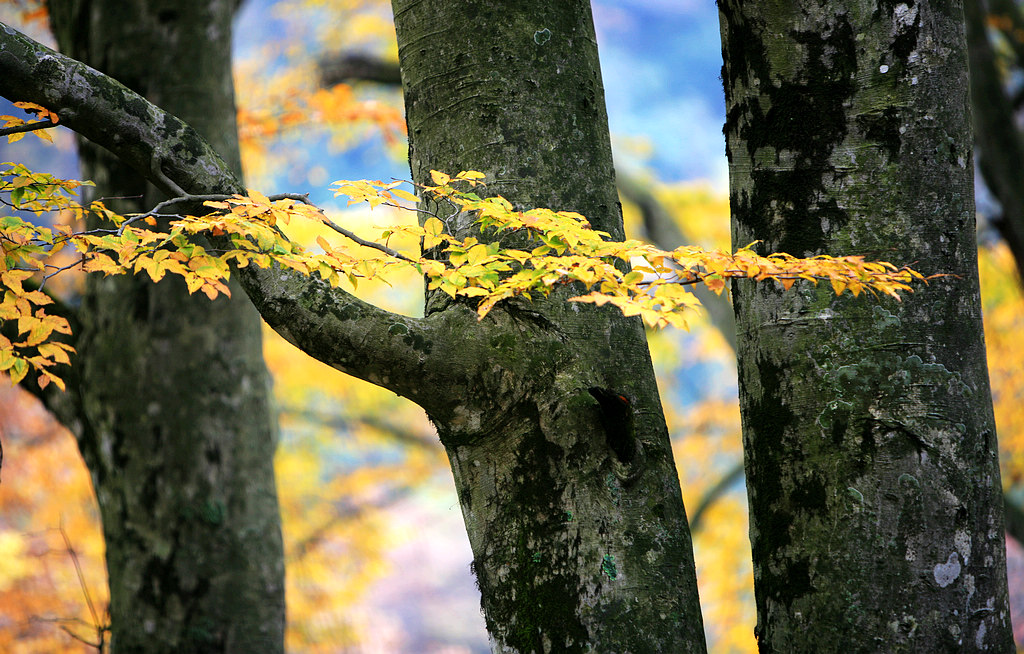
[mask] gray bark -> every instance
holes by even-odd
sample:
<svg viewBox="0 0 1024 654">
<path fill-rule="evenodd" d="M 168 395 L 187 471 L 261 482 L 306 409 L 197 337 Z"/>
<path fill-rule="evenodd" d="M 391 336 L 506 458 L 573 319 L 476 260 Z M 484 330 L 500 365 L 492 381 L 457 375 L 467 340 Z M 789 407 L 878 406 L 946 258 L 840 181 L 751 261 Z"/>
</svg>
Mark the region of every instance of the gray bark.
<svg viewBox="0 0 1024 654">
<path fill-rule="evenodd" d="M 79 398 L 76 416 L 60 416 L 75 430 L 100 503 L 110 587 L 111 652 L 283 652 L 284 610 L 283 548 L 272 463 L 276 436 L 262 351 L 259 316 L 235 284 L 235 299 L 190 297 L 180 279 L 153 285 L 146 277 L 88 277 L 81 308 L 71 396 Z M 230 53 L 230 28 L 235 3 L 209 0 L 153 2 L 51 0 L 49 9 L 61 49 L 119 79 L 138 92 L 186 119 L 239 171 Z M 83 177 L 96 181 L 95 197 L 127 198 L 108 202 L 120 212 L 143 211 L 165 197 L 136 173 L 100 147 L 82 139 L 79 146 Z"/>
<path fill-rule="evenodd" d="M 927 273 L 949 273 L 900 302 L 835 296 L 826 285 L 802 285 L 787 294 L 769 285 L 734 284 L 740 384 L 758 618 L 757 635 L 761 652 L 924 652 L 1013 651 L 1007 600 L 1001 490 L 978 295 L 972 175 L 972 150 L 963 9 L 960 2 L 906 3 L 749 3 L 721 0 L 733 234 L 736 244 L 762 239 L 764 252 L 783 251 L 799 256 L 852 253 L 909 264 Z"/>
<path fill-rule="evenodd" d="M 429 294 L 426 314 L 458 321 L 466 337 L 487 339 L 469 367 L 444 388 L 447 415 L 431 414 L 450 459 L 472 548 L 485 617 L 495 652 L 680 652 L 704 650 L 689 536 L 667 433 L 641 324 L 618 313 L 564 303 L 566 292 L 547 300 L 507 302 L 479 324 L 467 307 L 440 294 Z M 581 212 L 598 229 L 623 237 L 590 6 L 585 2 L 415 2 L 393 1 L 406 106 L 413 180 L 427 183 L 430 170 L 480 170 L 492 181 L 485 192 L 502 195 L 520 208 L 542 206 Z M 632 424 L 617 432 L 588 391 L 593 386 L 629 396 Z M 457 216 L 448 221 L 456 236 L 470 235 L 472 226 Z"/>
</svg>

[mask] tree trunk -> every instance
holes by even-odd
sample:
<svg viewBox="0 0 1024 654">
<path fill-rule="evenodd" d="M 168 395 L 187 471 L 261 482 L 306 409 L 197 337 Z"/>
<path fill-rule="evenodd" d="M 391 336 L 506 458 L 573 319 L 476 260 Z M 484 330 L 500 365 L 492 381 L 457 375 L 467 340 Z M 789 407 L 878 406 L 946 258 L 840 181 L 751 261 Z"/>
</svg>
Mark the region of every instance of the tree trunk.
<svg viewBox="0 0 1024 654">
<path fill-rule="evenodd" d="M 190 297 L 178 278 L 155 285 L 142 277 L 101 277 L 90 274 L 82 304 L 76 376 L 82 407 L 76 434 L 98 496 L 106 542 L 111 602 L 112 652 L 283 652 L 284 606 L 283 550 L 272 463 L 276 437 L 262 352 L 259 316 L 237 287 L 234 299 Z M 50 0 L 50 11 L 61 50 L 107 73 L 192 124 L 239 173 L 230 52 L 232 16 L 237 2 L 220 0 Z M 164 197 L 106 151 L 82 139 L 80 149 L 84 178 L 95 180 L 97 197 L 126 198 L 108 202 L 118 212 L 143 211 Z"/>
<path fill-rule="evenodd" d="M 452 341 L 464 344 L 464 367 L 454 366 L 448 383 L 423 402 L 435 424 L 450 460 L 472 548 L 485 618 L 495 652 L 697 652 L 705 649 L 690 539 L 671 450 L 642 325 L 618 313 L 564 302 L 580 289 L 567 289 L 548 300 L 504 302 L 480 323 L 469 305 L 439 293 L 428 294 L 427 320 L 448 322 Z M 543 206 L 583 213 L 596 228 L 623 237 L 590 4 L 580 0 L 558 3 L 536 0 L 496 3 L 394 0 L 414 181 L 430 183 L 429 171 L 480 170 L 491 180 L 486 192 L 502 195 L 520 208 Z M 474 229 L 465 216 L 449 216 L 447 225 L 460 238 Z M 612 395 L 628 396 L 628 405 Z"/>
<path fill-rule="evenodd" d="M 1016 264 L 1019 278 L 1024 281 L 1024 189 L 1022 173 L 1024 169 L 1024 142 L 1018 129 L 1010 99 L 1005 91 L 987 29 L 986 14 L 981 0 L 966 0 L 964 4 L 970 60 L 970 84 L 974 117 L 975 142 L 978 150 L 979 170 L 987 186 L 1000 205 L 1001 213 L 993 222 L 1012 253 Z M 1002 10 L 1018 12 L 1020 8 L 1010 5 Z"/>
<path fill-rule="evenodd" d="M 947 273 L 904 300 L 835 297 L 830 287 L 803 283 L 787 294 L 772 285 L 734 284 L 739 370 L 758 620 L 756 632 L 761 652 L 1013 652 L 1007 596 L 1001 492 L 978 294 L 966 51 L 962 3 L 815 2 L 757 3 L 721 0 L 733 238 L 737 245 L 760 239 L 763 252 L 784 251 L 798 256 L 851 254 L 909 264 L 926 273 Z"/>
</svg>

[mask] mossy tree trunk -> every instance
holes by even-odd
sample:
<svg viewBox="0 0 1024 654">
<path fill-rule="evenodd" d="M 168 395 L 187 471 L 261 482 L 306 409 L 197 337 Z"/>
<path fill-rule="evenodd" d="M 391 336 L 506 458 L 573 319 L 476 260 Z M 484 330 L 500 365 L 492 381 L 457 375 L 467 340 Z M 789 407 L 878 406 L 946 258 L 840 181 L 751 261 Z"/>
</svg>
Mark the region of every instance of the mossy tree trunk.
<svg viewBox="0 0 1024 654">
<path fill-rule="evenodd" d="M 449 456 L 471 544 L 484 613 L 495 652 L 692 652 L 705 650 L 690 539 L 663 414 L 641 323 L 617 313 L 564 302 L 572 289 L 546 301 L 504 303 L 479 323 L 470 307 L 439 293 L 427 294 L 427 319 L 449 322 L 453 341 L 465 343 L 466 353 L 427 407 Z M 584 213 L 596 228 L 623 237 L 590 3 L 532 1 L 500 2 L 393 1 L 410 139 L 410 160 L 414 181 L 430 183 L 429 171 L 480 170 L 492 181 L 485 192 L 504 196 L 520 208 L 542 206 Z M 590 387 L 604 388 L 629 397 L 633 425 L 621 431 L 605 420 Z M 463 216 L 450 216 L 446 223 L 457 237 L 467 236 L 473 227 Z"/>
<path fill-rule="evenodd" d="M 853 254 L 905 264 L 927 273 L 946 273 L 901 302 L 835 295 L 827 285 L 802 284 L 786 294 L 772 285 L 735 284 L 740 386 L 758 618 L 757 635 L 761 652 L 1013 652 L 1007 597 L 1001 493 L 995 433 L 982 333 L 976 259 L 970 119 L 963 13 L 961 2 L 721 2 L 733 238 L 737 245 L 760 239 L 763 252 L 784 251 L 798 256 Z"/>
<path fill-rule="evenodd" d="M 75 415 L 59 414 L 75 431 L 97 493 L 106 543 L 113 653 L 283 652 L 284 604 L 283 551 L 273 469 L 275 430 L 262 351 L 259 316 L 236 284 L 234 299 L 191 296 L 177 278 L 154 286 L 146 277 L 88 277 L 81 305 L 73 393 L 78 399 Z M 49 7 L 61 50 L 103 71 L 192 124 L 240 174 L 231 70 L 231 21 L 237 3 L 232 0 L 50 0 Z M 142 212 L 166 197 L 105 150 L 83 139 L 79 146 L 83 178 L 96 181 L 95 197 L 123 198 L 107 202 L 117 212 Z"/>
</svg>

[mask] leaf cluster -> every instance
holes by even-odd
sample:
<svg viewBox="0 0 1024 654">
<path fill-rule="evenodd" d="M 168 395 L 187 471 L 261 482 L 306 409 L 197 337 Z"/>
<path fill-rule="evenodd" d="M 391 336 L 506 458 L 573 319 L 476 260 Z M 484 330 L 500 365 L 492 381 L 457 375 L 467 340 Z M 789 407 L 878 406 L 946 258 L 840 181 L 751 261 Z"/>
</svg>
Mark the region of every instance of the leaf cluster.
<svg viewBox="0 0 1024 654">
<path fill-rule="evenodd" d="M 14 102 L 13 105 L 30 113 L 35 113 L 40 120 L 26 120 L 22 118 L 4 114 L 0 115 L 0 121 L 4 121 L 0 126 L 0 136 L 6 135 L 8 143 L 16 142 L 24 137 L 28 132 L 32 132 L 41 139 L 49 143 L 53 143 L 52 136 L 44 129 L 55 126 L 59 120 L 56 114 L 35 103 L 25 102 Z"/>
<path fill-rule="evenodd" d="M 187 196 L 171 199 L 143 214 L 117 215 L 98 201 L 83 206 L 74 200 L 74 192 L 83 183 L 33 172 L 20 165 L 3 164 L 11 167 L 0 172 L 0 200 L 15 210 L 37 214 L 59 210 L 99 218 L 103 227 L 74 233 L 69 226 L 44 227 L 14 214 L 0 217 L 0 236 L 4 256 L 0 277 L 4 297 L 0 313 L 5 325 L 16 324 L 17 337 L 0 339 L 0 365 L 16 382 L 35 369 L 41 384 L 64 383 L 48 369 L 69 362 L 70 345 L 50 340 L 53 333 L 70 333 L 68 321 L 43 309 L 52 301 L 46 293 L 22 285 L 32 277 L 42 286 L 49 277 L 77 264 L 85 272 L 109 275 L 145 272 L 156 283 L 169 274 L 182 277 L 190 293 L 200 291 L 211 299 L 230 292 L 227 285 L 232 266 L 279 266 L 317 277 L 336 287 L 347 281 L 354 289 L 361 279 L 387 280 L 395 268 L 410 268 L 427 277 L 428 288 L 473 301 L 481 320 L 503 299 L 545 297 L 557 288 L 572 285 L 571 301 L 613 306 L 653 327 L 687 327 L 686 314 L 700 305 L 687 286 L 701 282 L 720 295 L 729 279 L 775 280 L 788 290 L 797 280 L 828 280 L 837 294 L 869 292 L 898 297 L 914 280 L 925 281 L 921 273 L 885 262 L 867 262 L 856 256 L 799 259 L 786 254 L 758 255 L 748 245 L 734 253 L 686 246 L 667 251 L 636 240 L 614 241 L 578 213 L 539 208 L 522 211 L 500 196 L 482 197 L 475 192 L 484 187 L 484 174 L 468 170 L 453 176 L 433 170 L 430 184 L 418 186 L 419 197 L 399 187 L 405 182 L 336 181 L 334 194 L 347 196 L 350 203 L 391 206 L 420 213 L 422 224 L 386 227 L 376 241 L 364 240 L 330 219 L 301 195 L 266 196 L 257 191 L 231 196 Z M 281 227 L 293 219 L 319 222 L 346 238 L 340 245 L 319 236 L 310 250 L 288 238 Z M 453 214 L 474 216 L 477 236 L 458 238 L 448 224 Z M 81 255 L 72 266 L 56 267 L 47 260 L 68 245 Z M 419 242 L 420 252 L 399 252 L 388 245 L 399 234 Z M 174 206 L 197 206 L 201 201 L 201 215 L 174 212 Z M 505 247 L 501 243 L 508 234 L 527 247 Z M 432 212 L 429 206 L 451 208 L 448 214 Z M 160 217 L 167 229 L 155 229 Z"/>
<path fill-rule="evenodd" d="M 700 282 L 719 295 L 725 290 L 727 279 L 775 280 L 787 291 L 799 280 L 828 280 L 837 295 L 849 290 L 855 297 L 864 291 L 888 295 L 900 300 L 899 291 L 910 291 L 913 280 L 927 281 L 918 271 L 884 262 L 867 262 L 861 256 L 797 258 L 781 252 L 762 257 L 753 250 L 754 242 L 733 253 L 686 245 L 667 251 L 637 240 L 613 241 L 607 233 L 593 229 L 585 217 L 575 212 L 546 209 L 516 210 L 510 202 L 499 196 L 482 198 L 473 192 L 456 190 L 459 182 L 472 189 L 483 183 L 483 174 L 467 170 L 453 178 L 433 170 L 433 184 L 420 187 L 424 194 L 451 203 L 461 212 L 474 214 L 483 234 L 495 237 L 486 243 L 474 237 L 459 239 L 451 235 L 439 216 L 428 216 L 419 232 L 424 251 L 440 247 L 447 255 L 446 261 L 419 262 L 430 280 L 427 288 L 437 288 L 452 296 L 478 297 L 477 313 L 481 319 L 501 300 L 517 296 L 548 295 L 557 286 L 576 282 L 588 291 L 572 297 L 570 301 L 615 305 L 626 315 L 639 315 L 649 327 L 686 327 L 685 313 L 698 307 L 700 302 L 685 287 Z M 531 250 L 502 248 L 497 239 L 504 232 L 518 232 L 535 246 Z M 339 190 L 357 201 L 381 202 L 365 188 L 354 194 L 351 186 Z"/>
</svg>

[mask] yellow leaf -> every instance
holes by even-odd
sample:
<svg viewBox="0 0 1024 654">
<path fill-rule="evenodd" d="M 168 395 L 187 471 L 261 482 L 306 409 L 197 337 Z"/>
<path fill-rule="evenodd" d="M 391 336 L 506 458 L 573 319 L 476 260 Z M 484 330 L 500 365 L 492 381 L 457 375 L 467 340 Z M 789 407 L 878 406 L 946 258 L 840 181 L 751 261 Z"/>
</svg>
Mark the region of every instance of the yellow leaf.
<svg viewBox="0 0 1024 654">
<path fill-rule="evenodd" d="M 196 275 L 192 274 L 186 274 L 184 278 L 188 289 L 189 295 L 193 293 L 201 287 L 204 283 L 202 279 Z"/>
<path fill-rule="evenodd" d="M 14 102 L 13 105 L 36 114 L 41 120 L 51 120 L 56 124 L 59 120 L 56 114 L 38 104 L 29 102 Z"/>
<path fill-rule="evenodd" d="M 390 192 L 401 199 L 414 203 L 418 201 L 417 196 L 413 194 L 401 189 L 396 188 L 391 190 Z"/>
<path fill-rule="evenodd" d="M 431 217 L 424 222 L 424 229 L 427 234 L 431 236 L 437 236 L 444 232 L 444 225 L 440 220 L 435 217 Z"/>
<path fill-rule="evenodd" d="M 632 271 L 623 276 L 622 283 L 626 285 L 632 285 L 642 281 L 644 276 L 642 272 L 636 271 Z"/>
<path fill-rule="evenodd" d="M 270 204 L 270 200 L 264 195 L 258 191 L 250 189 L 248 193 L 249 198 L 256 204 L 265 206 Z"/>
<path fill-rule="evenodd" d="M 66 391 L 66 387 L 64 381 L 59 377 L 47 371 L 42 371 L 37 380 L 41 389 L 46 387 L 51 381 L 62 391 Z"/>
<path fill-rule="evenodd" d="M 468 262 L 470 265 L 474 265 L 478 263 L 487 256 L 487 247 L 483 244 L 477 244 L 470 248 L 467 254 L 468 256 Z"/>
<path fill-rule="evenodd" d="M 40 355 L 57 363 L 70 364 L 70 360 L 65 350 L 59 344 L 53 343 L 43 343 L 38 346 L 38 351 Z"/>
<path fill-rule="evenodd" d="M 431 170 L 430 174 L 433 181 L 436 185 L 441 186 L 447 185 L 451 180 L 450 176 L 444 173 L 435 170 Z"/>
<path fill-rule="evenodd" d="M 20 358 L 15 358 L 9 370 L 9 374 L 13 384 L 18 384 L 26 376 L 29 369 L 28 361 Z"/>
<path fill-rule="evenodd" d="M 26 346 L 34 346 L 42 344 L 50 335 L 53 330 L 53 326 L 47 321 L 40 320 L 30 330 L 25 342 Z"/>
</svg>

